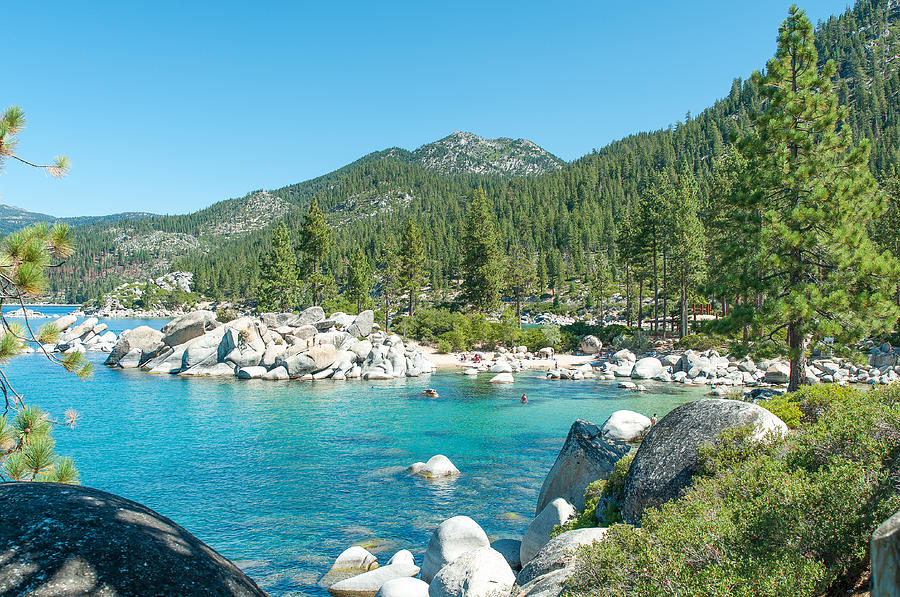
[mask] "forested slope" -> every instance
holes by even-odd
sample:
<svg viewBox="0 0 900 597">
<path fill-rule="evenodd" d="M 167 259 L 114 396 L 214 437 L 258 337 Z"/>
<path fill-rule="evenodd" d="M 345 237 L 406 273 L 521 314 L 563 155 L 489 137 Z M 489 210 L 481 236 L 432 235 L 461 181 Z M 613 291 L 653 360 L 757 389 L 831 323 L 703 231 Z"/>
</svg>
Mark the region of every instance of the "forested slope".
<svg viewBox="0 0 900 597">
<path fill-rule="evenodd" d="M 748 113 L 760 107 L 759 93 L 749 81 L 736 79 L 725 97 L 700 114 L 661 130 L 631 135 L 569 164 L 555 164 L 553 156 L 541 158 L 541 174 L 530 175 L 527 169 L 500 174 L 492 167 L 477 166 L 470 172 L 447 173 L 449 168 L 422 159 L 422 154 L 398 149 L 374 153 L 334 172 L 306 182 L 223 202 L 194 214 L 127 221 L 78 229 L 79 254 L 54 281 L 54 289 L 72 300 L 84 300 L 123 279 L 178 267 L 195 272 L 199 290 L 213 296 L 250 297 L 256 282 L 258 254 L 268 249 L 271 224 L 284 220 L 292 234 L 298 230 L 304 205 L 315 195 L 335 228 L 335 242 L 324 264 L 340 283 L 348 257 L 360 247 L 372 257 L 382 239 L 396 234 L 409 216 L 423 228 L 432 286 L 445 287 L 457 272 L 460 230 L 465 207 L 474 188 L 482 185 L 493 203 L 505 244 L 521 244 L 540 258 L 543 269 L 562 266 L 570 274 L 586 272 L 595 258 L 606 255 L 614 268 L 616 230 L 654 171 L 689 168 L 696 172 L 703 198 L 708 197 L 712 164 L 728 144 L 729 135 L 748 127 Z M 821 62 L 833 58 L 837 64 L 836 86 L 842 103 L 850 107 L 850 124 L 856 137 L 872 140 L 871 169 L 880 181 L 892 174 L 900 157 L 900 69 L 897 34 L 900 2 L 861 0 L 849 11 L 818 25 L 817 42 Z M 503 145 L 503 151 L 521 151 L 522 145 Z M 224 226 L 223 222 L 248 222 L 240 227 Z M 534 160 L 521 154 L 523 164 Z"/>
</svg>

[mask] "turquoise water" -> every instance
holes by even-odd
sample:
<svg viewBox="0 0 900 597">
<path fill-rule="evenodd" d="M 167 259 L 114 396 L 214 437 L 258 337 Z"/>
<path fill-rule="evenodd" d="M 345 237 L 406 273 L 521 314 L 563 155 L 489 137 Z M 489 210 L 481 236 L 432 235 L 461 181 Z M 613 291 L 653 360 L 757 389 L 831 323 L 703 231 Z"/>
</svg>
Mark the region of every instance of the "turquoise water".
<svg viewBox="0 0 900 597">
<path fill-rule="evenodd" d="M 27 398 L 59 417 L 66 407 L 76 407 L 82 417 L 77 428 L 57 430 L 58 452 L 75 457 L 82 483 L 136 500 L 171 518 L 235 562 L 273 595 L 324 595 L 314 582 L 339 552 L 357 542 L 369 542 L 382 562 L 400 548 L 410 548 L 420 561 L 432 529 L 445 518 L 464 513 L 478 521 L 491 537 L 520 537 L 534 513 L 537 494 L 573 420 L 580 417 L 599 423 L 620 407 L 660 415 L 700 394 L 672 385 L 651 387 L 649 394 L 627 392 L 594 381 L 554 382 L 539 379 L 537 372 L 517 375 L 515 385 L 495 387 L 488 383 L 489 373 L 475 379 L 449 372 L 421 378 L 381 382 L 271 382 L 153 376 L 139 371 L 110 369 L 100 365 L 105 355 L 93 354 L 98 369 L 92 379 L 83 383 L 37 355 L 18 357 L 5 367 L 15 385 Z M 438 453 L 446 454 L 464 473 L 454 481 L 430 482 L 406 475 L 405 466 Z M 112 329 L 164 322 L 126 320 L 125 325 L 110 323 Z M 436 387 L 441 398 L 420 397 L 425 387 Z M 527 406 L 518 402 L 523 391 L 530 397 Z"/>
</svg>

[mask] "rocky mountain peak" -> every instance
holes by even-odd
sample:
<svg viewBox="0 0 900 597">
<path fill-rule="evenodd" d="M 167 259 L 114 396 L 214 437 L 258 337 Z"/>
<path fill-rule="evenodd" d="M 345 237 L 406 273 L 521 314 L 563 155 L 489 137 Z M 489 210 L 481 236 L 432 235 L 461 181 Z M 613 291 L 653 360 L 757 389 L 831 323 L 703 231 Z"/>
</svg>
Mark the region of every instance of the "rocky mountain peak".
<svg viewBox="0 0 900 597">
<path fill-rule="evenodd" d="M 437 141 L 423 146 L 412 152 L 412 161 L 426 168 L 449 174 L 459 173 L 494 174 L 512 176 L 538 175 L 561 168 L 564 164 L 563 161 L 527 139 L 512 139 L 503 137 L 495 139 L 486 139 L 470 132 L 456 131 L 446 137 Z"/>
</svg>

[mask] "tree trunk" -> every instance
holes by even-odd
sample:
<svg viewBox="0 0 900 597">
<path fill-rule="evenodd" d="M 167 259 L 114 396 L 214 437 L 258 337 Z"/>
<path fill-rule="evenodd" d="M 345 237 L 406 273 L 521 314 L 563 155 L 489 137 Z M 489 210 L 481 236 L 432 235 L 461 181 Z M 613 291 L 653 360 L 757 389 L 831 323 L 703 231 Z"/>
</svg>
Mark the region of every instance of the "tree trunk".
<svg viewBox="0 0 900 597">
<path fill-rule="evenodd" d="M 663 251 L 663 288 L 664 292 L 663 297 L 663 339 L 667 338 L 668 326 L 668 312 L 667 289 L 667 256 L 665 251 Z"/>
<path fill-rule="evenodd" d="M 656 238 L 654 233 L 653 248 L 653 284 L 654 298 L 653 315 L 654 319 L 651 328 L 651 333 L 655 333 L 658 332 L 658 275 L 657 260 Z"/>
<path fill-rule="evenodd" d="M 644 281 L 642 278 L 639 283 L 638 309 L 637 320 L 637 326 L 639 330 L 642 330 L 643 308 L 643 291 Z"/>
<path fill-rule="evenodd" d="M 515 294 L 516 312 L 518 330 L 522 328 L 521 319 L 521 297 L 517 291 Z"/>
<path fill-rule="evenodd" d="M 387 289 L 385 288 L 383 292 L 384 309 L 385 317 L 384 324 L 385 322 L 385 333 L 389 332 L 389 321 L 390 301 Z"/>
<path fill-rule="evenodd" d="M 414 316 L 415 302 L 415 294 L 413 290 L 410 290 L 409 292 L 408 315 L 410 319 Z"/>
<path fill-rule="evenodd" d="M 790 323 L 787 330 L 791 358 L 790 365 L 790 374 L 788 388 L 787 392 L 793 392 L 798 390 L 803 381 L 803 372 L 806 360 L 805 355 L 805 339 L 799 330 L 799 322 L 795 321 Z"/>
<path fill-rule="evenodd" d="M 682 274 L 680 288 L 681 310 L 679 338 L 683 338 L 687 333 L 688 311 L 687 294 L 687 286 L 684 274 Z"/>
<path fill-rule="evenodd" d="M 631 293 L 630 270 L 630 266 L 626 265 L 626 323 L 628 327 L 631 327 Z"/>
</svg>

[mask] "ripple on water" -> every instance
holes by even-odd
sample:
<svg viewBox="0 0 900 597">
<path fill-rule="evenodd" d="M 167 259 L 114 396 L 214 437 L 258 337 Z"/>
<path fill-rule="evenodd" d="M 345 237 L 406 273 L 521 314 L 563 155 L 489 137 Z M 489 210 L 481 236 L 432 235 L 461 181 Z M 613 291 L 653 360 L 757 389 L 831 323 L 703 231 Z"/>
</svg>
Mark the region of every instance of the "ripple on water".
<svg viewBox="0 0 900 597">
<path fill-rule="evenodd" d="M 512 386 L 494 387 L 487 376 L 474 380 L 451 372 L 388 382 L 252 383 L 229 379 L 188 379 L 98 367 L 93 380 L 81 382 L 33 355 L 14 359 L 6 369 L 17 388 L 57 417 L 69 406 L 83 414 L 77 429 L 57 431 L 58 452 L 75 457 L 83 483 L 139 501 L 178 522 L 228 558 L 238 562 L 271 595 L 327 595 L 314 583 L 339 553 L 354 543 L 370 543 L 383 562 L 399 549 L 411 549 L 419 563 L 433 529 L 448 517 L 465 514 L 479 522 L 490 536 L 520 537 L 528 525 L 543 478 L 551 467 L 573 420 L 581 417 L 599 423 L 620 408 L 661 414 L 703 393 L 657 384 L 642 395 L 592 383 L 548 382 L 536 376 L 520 375 Z M 407 465 L 439 453 L 447 455 L 463 473 L 451 479 L 427 480 L 404 473 Z M 419 395 L 425 387 L 435 387 L 442 398 L 422 399 Z M 529 405 L 518 404 L 522 392 L 528 392 Z M 103 356 L 92 355 L 99 366 Z"/>
</svg>

